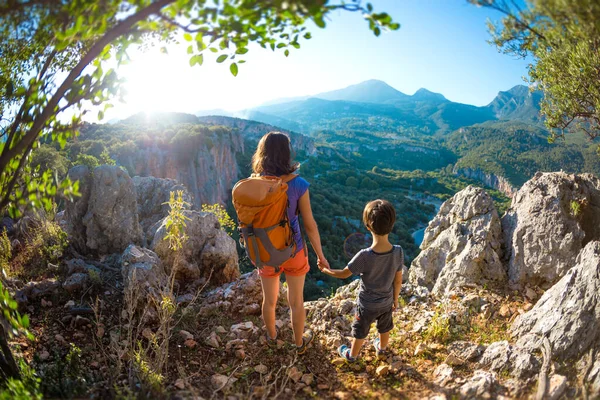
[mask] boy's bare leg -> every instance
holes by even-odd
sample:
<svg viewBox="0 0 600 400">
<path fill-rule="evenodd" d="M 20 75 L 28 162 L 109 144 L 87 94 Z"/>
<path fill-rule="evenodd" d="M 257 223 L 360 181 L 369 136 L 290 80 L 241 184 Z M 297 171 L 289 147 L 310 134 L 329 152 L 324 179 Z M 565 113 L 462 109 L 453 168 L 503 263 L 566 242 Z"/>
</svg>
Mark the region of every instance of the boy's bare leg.
<svg viewBox="0 0 600 400">
<path fill-rule="evenodd" d="M 279 277 L 261 277 L 261 283 L 263 295 L 262 312 L 263 319 L 267 332 L 269 338 L 275 338 L 277 333 L 275 324 L 276 308 L 279 292 L 279 286 L 280 284 Z"/>
<path fill-rule="evenodd" d="M 363 344 L 365 340 L 366 339 L 358 339 L 354 338 L 352 342 L 350 355 L 352 358 L 356 358 L 358 355 Z"/>
<path fill-rule="evenodd" d="M 380 349 L 383 350 L 387 349 L 388 344 L 389 342 L 390 332 L 385 332 L 387 333 L 381 333 L 379 334 L 380 342 Z"/>
</svg>

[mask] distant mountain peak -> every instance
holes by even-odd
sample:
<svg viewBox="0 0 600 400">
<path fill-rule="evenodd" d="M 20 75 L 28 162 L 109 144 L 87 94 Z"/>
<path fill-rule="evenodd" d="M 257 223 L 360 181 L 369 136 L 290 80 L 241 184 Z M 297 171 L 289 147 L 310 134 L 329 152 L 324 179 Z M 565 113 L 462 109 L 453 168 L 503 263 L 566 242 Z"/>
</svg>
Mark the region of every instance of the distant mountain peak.
<svg viewBox="0 0 600 400">
<path fill-rule="evenodd" d="M 447 101 L 447 100 L 442 94 L 433 92 L 428 90 L 424 88 L 420 88 L 411 96 L 413 99 L 422 100 L 428 100 Z"/>
<path fill-rule="evenodd" d="M 311 97 L 327 100 L 338 100 L 358 102 L 386 104 L 387 103 L 393 103 L 404 99 L 409 96 L 397 90 L 385 82 L 377 79 L 372 79 L 349 86 L 345 88 L 328 92 L 318 94 Z"/>
</svg>

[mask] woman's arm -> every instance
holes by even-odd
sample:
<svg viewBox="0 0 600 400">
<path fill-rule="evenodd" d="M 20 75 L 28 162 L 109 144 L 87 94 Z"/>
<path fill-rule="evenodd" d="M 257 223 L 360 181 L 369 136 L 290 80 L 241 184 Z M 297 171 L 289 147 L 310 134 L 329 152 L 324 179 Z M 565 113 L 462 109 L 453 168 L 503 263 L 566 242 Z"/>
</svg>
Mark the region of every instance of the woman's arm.
<svg viewBox="0 0 600 400">
<path fill-rule="evenodd" d="M 305 231 L 315 252 L 317 255 L 318 263 L 326 267 L 330 267 L 326 259 L 322 250 L 320 235 L 318 229 L 318 227 L 313 215 L 310 202 L 309 190 L 305 190 L 307 191 L 300 197 L 298 205 L 302 219 Z"/>
</svg>

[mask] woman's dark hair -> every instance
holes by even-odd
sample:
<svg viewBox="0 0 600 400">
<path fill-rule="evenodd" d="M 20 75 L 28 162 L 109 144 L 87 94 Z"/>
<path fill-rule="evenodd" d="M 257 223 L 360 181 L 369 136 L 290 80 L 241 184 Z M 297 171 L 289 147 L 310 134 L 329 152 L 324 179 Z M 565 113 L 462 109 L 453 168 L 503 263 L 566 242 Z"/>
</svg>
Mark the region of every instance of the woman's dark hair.
<svg viewBox="0 0 600 400">
<path fill-rule="evenodd" d="M 385 200 L 378 199 L 370 202 L 365 206 L 363 213 L 363 222 L 369 230 L 378 235 L 385 235 L 391 233 L 396 219 L 395 209 L 391 203 Z"/>
<path fill-rule="evenodd" d="M 299 163 L 292 161 L 292 155 L 290 141 L 289 137 L 285 134 L 280 132 L 269 132 L 260 139 L 255 153 L 252 158 L 252 168 L 254 173 L 259 174 L 272 175 L 279 176 L 294 173 L 299 167 Z"/>
</svg>

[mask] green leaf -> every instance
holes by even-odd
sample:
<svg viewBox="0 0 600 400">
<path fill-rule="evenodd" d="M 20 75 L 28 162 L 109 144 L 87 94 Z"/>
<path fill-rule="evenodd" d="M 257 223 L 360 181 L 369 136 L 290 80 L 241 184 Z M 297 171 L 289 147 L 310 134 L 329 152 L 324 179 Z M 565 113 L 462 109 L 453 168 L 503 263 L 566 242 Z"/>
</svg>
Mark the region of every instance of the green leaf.
<svg viewBox="0 0 600 400">
<path fill-rule="evenodd" d="M 98 120 L 100 120 L 104 119 L 104 111 L 100 110 L 98 113 Z"/>
<path fill-rule="evenodd" d="M 227 55 L 223 54 L 219 56 L 216 61 L 217 63 L 221 63 L 225 61 L 228 57 Z"/>
<path fill-rule="evenodd" d="M 238 67 L 236 63 L 232 63 L 230 66 L 230 70 L 232 74 L 234 77 L 237 76 L 238 72 Z"/>
<path fill-rule="evenodd" d="M 289 49 L 287 49 L 284 51 L 284 55 L 287 57 L 288 57 L 290 52 L 289 53 Z"/>
<path fill-rule="evenodd" d="M 193 38 L 191 34 L 186 32 L 183 36 L 186 41 L 192 41 L 193 39 Z"/>
<path fill-rule="evenodd" d="M 236 50 L 236 54 L 244 55 L 245 54 L 249 51 L 248 50 L 247 48 L 239 48 Z"/>
</svg>

